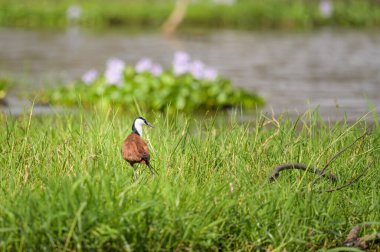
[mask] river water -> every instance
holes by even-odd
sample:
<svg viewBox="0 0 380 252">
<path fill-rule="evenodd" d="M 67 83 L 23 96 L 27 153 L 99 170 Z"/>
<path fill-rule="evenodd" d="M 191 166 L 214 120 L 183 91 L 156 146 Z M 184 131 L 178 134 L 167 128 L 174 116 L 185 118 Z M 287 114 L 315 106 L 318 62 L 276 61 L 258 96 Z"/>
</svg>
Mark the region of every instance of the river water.
<svg viewBox="0 0 380 252">
<path fill-rule="evenodd" d="M 380 31 L 360 31 L 327 29 L 311 32 L 294 33 L 284 32 L 253 32 L 228 30 L 205 32 L 199 31 L 185 33 L 169 38 L 153 32 L 109 31 L 88 31 L 73 26 L 65 30 L 56 31 L 48 30 L 40 30 L 0 29 L 0 74 L 9 76 L 16 79 L 26 79 L 29 84 L 26 88 L 42 87 L 47 83 L 63 83 L 80 77 L 85 71 L 94 68 L 100 71 L 104 70 L 106 60 L 113 56 L 122 59 L 128 64 L 135 64 L 141 57 L 148 57 L 166 66 L 171 64 L 173 53 L 178 50 L 186 51 L 195 59 L 199 59 L 216 68 L 220 74 L 232 80 L 233 85 L 255 91 L 266 99 L 267 104 L 264 110 L 273 111 L 276 115 L 287 111 L 292 117 L 309 109 L 318 108 L 323 118 L 327 120 L 339 120 L 346 116 L 352 121 L 369 111 L 369 102 L 380 112 Z"/>
</svg>

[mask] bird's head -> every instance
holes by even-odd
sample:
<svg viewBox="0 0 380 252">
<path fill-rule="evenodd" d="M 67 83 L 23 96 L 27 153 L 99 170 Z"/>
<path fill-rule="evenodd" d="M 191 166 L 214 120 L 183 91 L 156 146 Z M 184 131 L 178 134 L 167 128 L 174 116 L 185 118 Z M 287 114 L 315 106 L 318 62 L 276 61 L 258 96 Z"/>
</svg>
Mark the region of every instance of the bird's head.
<svg viewBox="0 0 380 252">
<path fill-rule="evenodd" d="M 145 125 L 150 126 L 148 127 L 154 128 L 146 119 L 140 116 L 135 119 L 133 124 L 132 127 L 132 132 L 138 134 L 140 136 L 142 136 L 142 126 Z"/>
</svg>

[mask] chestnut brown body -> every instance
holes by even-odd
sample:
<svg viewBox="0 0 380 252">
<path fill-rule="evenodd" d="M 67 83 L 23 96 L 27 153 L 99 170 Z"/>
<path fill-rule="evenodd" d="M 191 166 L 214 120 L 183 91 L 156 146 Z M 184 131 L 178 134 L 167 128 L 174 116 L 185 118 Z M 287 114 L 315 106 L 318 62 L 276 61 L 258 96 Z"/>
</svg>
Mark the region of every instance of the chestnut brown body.
<svg viewBox="0 0 380 252">
<path fill-rule="evenodd" d="M 149 165 L 150 156 L 148 147 L 144 140 L 137 134 L 135 133 L 131 133 L 124 141 L 123 145 L 122 150 L 123 159 L 130 163 L 132 166 L 136 163 L 140 163 Z"/>
<path fill-rule="evenodd" d="M 150 162 L 150 156 L 148 147 L 146 143 L 142 138 L 142 125 L 146 125 L 152 128 L 154 127 L 144 118 L 140 116 L 135 119 L 132 125 L 132 132 L 124 141 L 122 148 L 122 155 L 123 159 L 127 161 L 133 168 L 135 163 L 139 163 L 147 165 L 153 175 L 157 173 L 154 168 L 150 165 L 149 160 Z M 135 179 L 136 179 L 135 169 L 133 174 Z"/>
</svg>

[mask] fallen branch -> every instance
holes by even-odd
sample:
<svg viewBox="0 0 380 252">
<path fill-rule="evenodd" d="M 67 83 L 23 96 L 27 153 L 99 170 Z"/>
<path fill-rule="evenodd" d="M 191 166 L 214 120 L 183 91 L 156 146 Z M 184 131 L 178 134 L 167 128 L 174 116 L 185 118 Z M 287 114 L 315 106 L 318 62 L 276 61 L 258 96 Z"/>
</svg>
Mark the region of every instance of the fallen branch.
<svg viewBox="0 0 380 252">
<path fill-rule="evenodd" d="M 279 177 L 279 173 L 284 170 L 293 169 L 295 169 L 307 171 L 320 175 L 318 176 L 326 177 L 331 180 L 334 181 L 336 181 L 336 175 L 331 173 L 329 174 L 324 173 L 323 170 L 319 170 L 318 168 L 310 166 L 304 165 L 306 164 L 295 163 L 291 163 L 289 164 L 283 164 L 276 167 L 275 168 L 272 174 L 269 178 L 269 182 L 273 182 L 274 181 Z"/>
<path fill-rule="evenodd" d="M 373 234 L 362 236 L 364 237 L 359 237 L 359 234 L 363 226 L 364 227 L 368 227 L 369 225 L 370 224 L 366 224 L 362 225 L 357 225 L 353 228 L 352 228 L 343 244 L 343 246 L 352 247 L 357 247 L 363 249 L 368 249 L 371 244 L 374 243 L 380 242 L 380 233 Z"/>
<path fill-rule="evenodd" d="M 341 150 L 337 153 L 331 158 L 329 160 L 321 170 L 317 168 L 312 166 L 308 166 L 304 164 L 297 163 L 283 164 L 276 167 L 274 169 L 271 176 L 269 178 L 269 182 L 273 182 L 274 181 L 279 177 L 279 173 L 283 170 L 293 169 L 297 169 L 311 172 L 316 174 L 319 176 L 313 181 L 312 185 L 314 185 L 318 178 L 322 177 L 326 177 L 333 181 L 336 181 L 336 177 L 334 173 L 327 174 L 326 171 L 327 167 L 338 157 L 345 151 L 352 146 L 361 139 L 363 138 L 370 133 L 370 129 L 367 129 L 362 135 L 357 138 L 350 144 Z M 327 191 L 334 191 L 339 190 L 348 186 L 354 183 L 360 179 L 365 173 L 368 169 L 368 167 L 362 174 L 344 185 L 335 189 L 331 189 Z"/>
</svg>

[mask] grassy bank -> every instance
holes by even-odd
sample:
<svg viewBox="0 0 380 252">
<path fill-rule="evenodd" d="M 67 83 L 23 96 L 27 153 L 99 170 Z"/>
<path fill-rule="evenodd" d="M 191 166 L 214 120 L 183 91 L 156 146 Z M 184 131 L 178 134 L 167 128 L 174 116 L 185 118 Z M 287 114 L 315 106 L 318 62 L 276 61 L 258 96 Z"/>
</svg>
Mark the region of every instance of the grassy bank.
<svg viewBox="0 0 380 252">
<path fill-rule="evenodd" d="M 75 114 L 64 114 L 40 117 L 26 115 L 16 118 L 1 114 L 0 185 L 1 189 L 0 206 L 0 250 L 109 250 L 209 250 L 244 250 L 273 249 L 293 251 L 301 251 L 340 246 L 352 226 L 364 222 L 380 221 L 380 187 L 378 150 L 380 131 L 375 127 L 373 133 L 342 154 L 328 169 L 338 175 L 338 181 L 334 183 L 321 179 L 313 186 L 314 175 L 296 171 L 283 172 L 276 183 L 268 184 L 268 178 L 274 166 L 290 161 L 323 166 L 330 157 L 349 144 L 364 131 L 365 123 L 361 122 L 350 126 L 343 122 L 329 125 L 320 121 L 317 115 L 308 113 L 295 123 L 285 119 L 278 121 L 261 116 L 250 123 L 239 124 L 235 119 L 221 120 L 211 117 L 189 118 L 179 115 L 170 118 L 160 114 L 145 116 L 155 125 L 155 129 L 146 130 L 144 137 L 150 140 L 153 166 L 159 171 L 160 175 L 152 179 L 147 169 L 141 167 L 140 179 L 134 183 L 132 179 L 132 170 L 121 158 L 120 150 L 122 141 L 129 132 L 134 115 L 88 112 L 79 112 Z M 372 161 L 372 165 L 359 182 L 331 194 L 323 191 L 343 184 L 363 171 Z M 366 233 L 379 232 L 379 224 L 365 230 Z"/>
<path fill-rule="evenodd" d="M 296 1 L 290 0 L 241 0 L 233 5 L 218 5 L 203 1 L 199 1 L 190 5 L 182 27 L 230 28 L 257 29 L 271 28 L 280 29 L 309 29 L 324 26 L 363 27 L 375 27 L 380 25 L 380 3 L 375 0 L 365 0 L 361 1 L 351 0 L 334 0 L 332 17 L 326 18 L 322 16 L 319 7 L 319 1 L 300 0 Z M 70 24 L 67 18 L 67 9 L 73 5 L 81 6 L 81 14 L 77 23 L 84 26 L 93 27 L 101 27 L 124 26 L 159 28 L 163 21 L 168 17 L 174 6 L 174 1 L 143 1 L 131 0 L 127 1 L 115 0 L 105 2 L 100 0 L 90 1 L 79 0 L 75 1 L 68 0 L 58 1 L 43 0 L 45 1 L 30 0 L 26 1 L 0 0 L 0 25 L 5 26 L 32 27 L 64 27 Z"/>
</svg>

